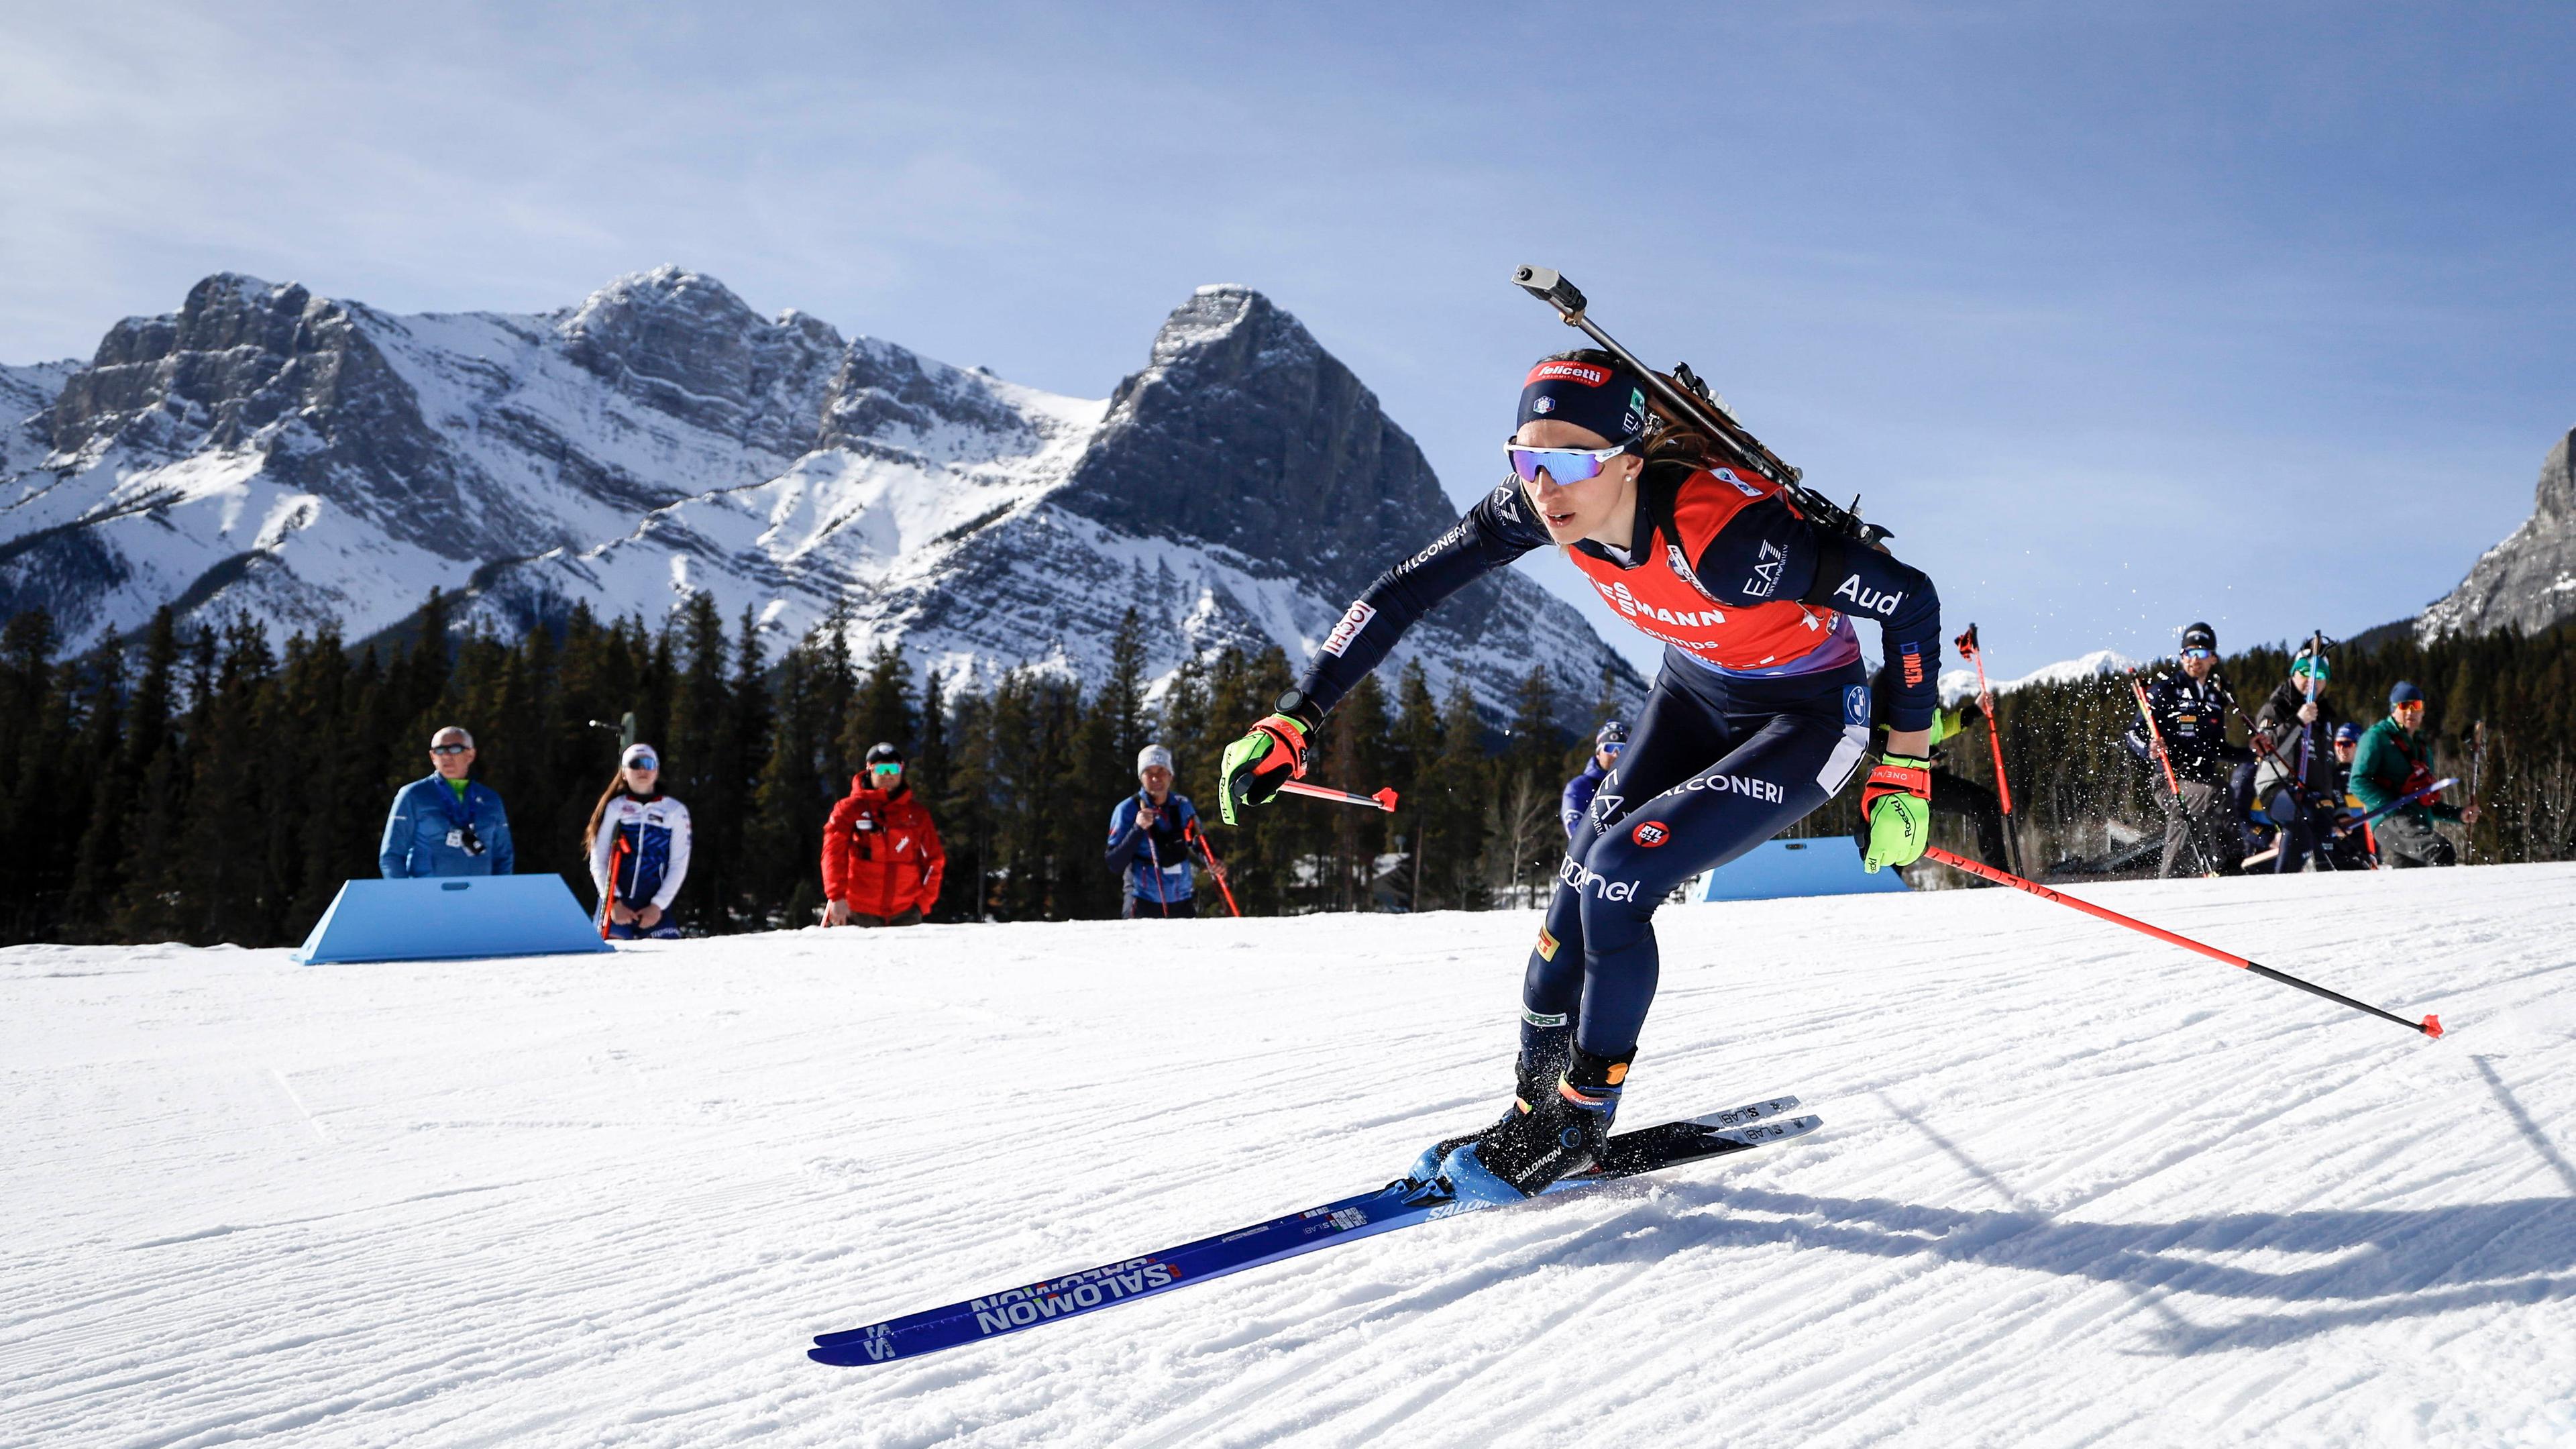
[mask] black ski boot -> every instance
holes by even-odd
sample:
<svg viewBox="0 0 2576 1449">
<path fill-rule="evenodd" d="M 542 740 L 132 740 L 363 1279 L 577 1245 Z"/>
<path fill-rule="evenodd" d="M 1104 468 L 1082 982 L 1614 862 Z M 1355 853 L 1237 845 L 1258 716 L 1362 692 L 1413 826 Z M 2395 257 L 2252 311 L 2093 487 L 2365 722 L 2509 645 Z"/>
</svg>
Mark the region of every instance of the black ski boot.
<svg viewBox="0 0 2576 1449">
<path fill-rule="evenodd" d="M 1447 1154 L 1439 1171 L 1459 1198 L 1501 1203 L 1536 1196 L 1557 1181 L 1592 1167 L 1604 1152 L 1633 1051 L 1621 1059 L 1601 1058 L 1578 1048 L 1553 1091 L 1542 1093 L 1523 1111 Z"/>
<path fill-rule="evenodd" d="M 1500 1120 L 1486 1127 L 1441 1140 L 1423 1151 L 1406 1174 L 1406 1180 L 1420 1186 L 1438 1176 L 1441 1162 L 1455 1149 L 1474 1142 L 1529 1113 L 1535 1103 L 1554 1092 L 1573 1051 L 1573 1028 L 1562 1016 L 1535 1020 L 1525 1011 L 1521 1028 L 1521 1041 L 1515 1064 L 1515 1099 Z"/>
</svg>

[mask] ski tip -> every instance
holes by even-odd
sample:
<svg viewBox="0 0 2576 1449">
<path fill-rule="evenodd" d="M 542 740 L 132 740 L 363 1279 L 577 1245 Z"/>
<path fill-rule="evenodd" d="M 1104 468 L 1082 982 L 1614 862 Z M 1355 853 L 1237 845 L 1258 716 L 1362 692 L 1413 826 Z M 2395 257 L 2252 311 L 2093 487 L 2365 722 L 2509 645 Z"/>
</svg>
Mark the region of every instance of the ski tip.
<svg viewBox="0 0 2576 1449">
<path fill-rule="evenodd" d="M 2427 1037 L 2437 1039 L 2443 1036 L 2444 1029 L 2436 1014 L 2426 1014 L 2419 1028 Z"/>
</svg>

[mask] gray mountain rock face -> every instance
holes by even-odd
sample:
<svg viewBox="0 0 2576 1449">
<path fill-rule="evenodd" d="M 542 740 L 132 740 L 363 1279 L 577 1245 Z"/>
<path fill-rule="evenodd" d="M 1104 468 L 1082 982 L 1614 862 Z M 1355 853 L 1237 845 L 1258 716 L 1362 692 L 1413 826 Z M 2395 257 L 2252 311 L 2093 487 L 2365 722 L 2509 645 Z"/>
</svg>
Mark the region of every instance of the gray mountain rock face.
<svg viewBox="0 0 2576 1449">
<path fill-rule="evenodd" d="M 613 283 L 594 294 L 558 327 L 570 360 L 636 399 L 707 432 L 736 438 L 766 451 L 794 457 L 814 446 L 846 344 L 835 329 L 818 319 L 793 311 L 770 323 L 714 279 L 667 266 Z"/>
<path fill-rule="evenodd" d="M 117 323 L 88 362 L 0 368 L 0 610 L 45 606 L 74 645 L 142 625 L 162 603 L 208 621 L 248 612 L 286 630 L 334 625 L 360 639 L 403 619 L 434 585 L 457 595 L 459 625 L 513 632 L 558 622 L 572 606 L 658 619 L 701 592 L 791 638 L 837 610 L 858 647 L 895 639 L 966 686 L 1029 665 L 1089 677 L 1129 607 L 1145 617 L 1153 674 L 1228 646 L 1304 656 L 1372 577 L 1441 534 L 1458 515 L 1414 443 L 1297 321 L 1245 287 L 1204 287 L 1164 322 L 1146 360 L 1107 403 L 1050 396 L 791 313 L 766 320 L 713 278 L 666 266 L 611 282 L 576 307 L 545 315 L 395 314 L 229 273 L 199 283 L 176 314 Z M 1489 715 L 1503 716 L 1532 661 L 1547 662 L 1566 723 L 1582 725 L 1606 668 L 1632 696 L 1643 684 L 1570 607 L 1516 572 L 1475 584 L 1418 627 L 1396 656 L 1467 684 Z"/>
<path fill-rule="evenodd" d="M 1298 323 L 1259 294 L 1240 287 L 1209 287 L 1174 312 L 1156 335 L 1148 368 L 1125 379 L 1113 395 L 1100 438 L 1072 475 L 1064 506 L 1129 533 L 1160 534 L 1221 545 L 1267 571 L 1309 579 L 1336 594 L 1353 597 L 1388 563 L 1388 539 L 1431 541 L 1458 515 L 1414 441 L 1384 416 L 1374 395 Z"/>
<path fill-rule="evenodd" d="M 200 281 L 176 316 L 126 319 L 110 330 L 89 366 L 69 379 L 50 412 L 51 466 L 66 467 L 97 459 L 112 443 L 136 454 L 173 460 L 202 452 L 259 452 L 270 475 L 362 516 L 386 534 L 451 557 L 489 556 L 536 543 L 524 520 L 486 515 L 469 470 L 459 468 L 421 415 L 418 399 L 359 325 L 352 310 L 292 284 L 277 286 L 228 272 Z"/>
<path fill-rule="evenodd" d="M 2457 589 L 2427 608 L 2415 624 L 2419 639 L 2428 641 L 2452 634 L 2478 634 L 2515 626 L 2529 633 L 2576 616 L 2576 475 L 2571 475 L 2571 443 L 2576 443 L 2576 430 L 2558 440 L 2545 459 L 2537 482 L 2534 513 L 2516 531 L 2480 558 Z"/>
</svg>

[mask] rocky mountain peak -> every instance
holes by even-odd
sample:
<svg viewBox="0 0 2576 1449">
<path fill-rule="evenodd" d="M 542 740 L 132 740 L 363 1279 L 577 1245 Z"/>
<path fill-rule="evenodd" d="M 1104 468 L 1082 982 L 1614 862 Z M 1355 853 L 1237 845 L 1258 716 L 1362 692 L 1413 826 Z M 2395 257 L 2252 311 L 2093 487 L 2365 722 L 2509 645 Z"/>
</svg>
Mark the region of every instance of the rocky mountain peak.
<svg viewBox="0 0 2576 1449">
<path fill-rule="evenodd" d="M 1202 287 L 1168 317 L 1156 335 L 1146 369 L 1125 379 L 1113 396 L 1100 438 L 1075 470 L 1065 506 L 1126 531 L 1218 544 L 1265 572 L 1305 578 L 1347 598 L 1397 557 L 1387 556 L 1390 537 L 1430 542 L 1457 514 L 1415 442 L 1384 415 L 1374 394 L 1291 316 L 1248 287 Z"/>
<path fill-rule="evenodd" d="M 335 399 L 354 373 L 381 369 L 381 361 L 358 335 L 346 308 L 295 283 L 277 284 L 230 272 L 211 275 L 193 286 L 177 314 L 126 319 L 108 331 L 90 364 L 70 379 L 54 403 L 48 425 L 58 463 L 120 440 L 145 451 L 178 452 L 201 446 L 241 448 L 290 413 Z"/>
<path fill-rule="evenodd" d="M 2540 630 L 2576 614 L 2576 473 L 2571 473 L 2571 444 L 2576 444 L 2576 429 L 2557 440 L 2542 463 L 2535 491 L 2535 511 L 2516 531 L 2480 558 L 2457 589 L 2428 607 L 2415 623 L 2418 638 L 2428 641 L 2454 633 L 2478 634 L 2513 626 L 2528 631 Z"/>
<path fill-rule="evenodd" d="M 806 314 L 791 311 L 774 320 L 762 318 L 720 281 L 673 264 L 619 278 L 596 291 L 557 325 L 569 359 L 628 395 L 688 423 L 790 456 L 812 445 L 844 344 L 836 329 Z"/>
</svg>

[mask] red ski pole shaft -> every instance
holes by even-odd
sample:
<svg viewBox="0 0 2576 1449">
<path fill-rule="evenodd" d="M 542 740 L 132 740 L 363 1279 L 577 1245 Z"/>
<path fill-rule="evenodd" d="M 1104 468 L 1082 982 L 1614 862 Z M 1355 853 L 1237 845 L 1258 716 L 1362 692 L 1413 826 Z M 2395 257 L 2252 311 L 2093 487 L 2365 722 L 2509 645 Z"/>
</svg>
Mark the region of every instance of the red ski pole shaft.
<svg viewBox="0 0 2576 1449">
<path fill-rule="evenodd" d="M 1291 780 L 1284 783 L 1281 788 L 1285 792 L 1336 802 L 1379 809 L 1391 813 L 1397 808 L 1398 794 L 1390 787 L 1367 795 Z"/>
<path fill-rule="evenodd" d="M 1213 849 L 1212 844 L 1194 820 L 1190 823 L 1190 837 L 1196 841 L 1202 854 L 1206 860 L 1232 916 L 1240 918 L 1242 914 L 1232 896 L 1225 869 Z"/>
<path fill-rule="evenodd" d="M 1999 884 L 2009 886 L 2173 944 L 2437 1039 L 2444 1033 L 2436 1015 L 2428 1014 L 2419 1023 L 2243 957 L 2157 927 L 1936 847 L 1928 847 L 1924 857 Z"/>
<path fill-rule="evenodd" d="M 1992 711 L 1987 714 L 1990 746 L 1993 757 L 2001 811 L 2007 818 L 2014 812 L 2002 754 L 2000 749 L 1999 724 Z M 1991 699 L 1980 654 L 1976 660 L 1981 697 Z"/>
</svg>

